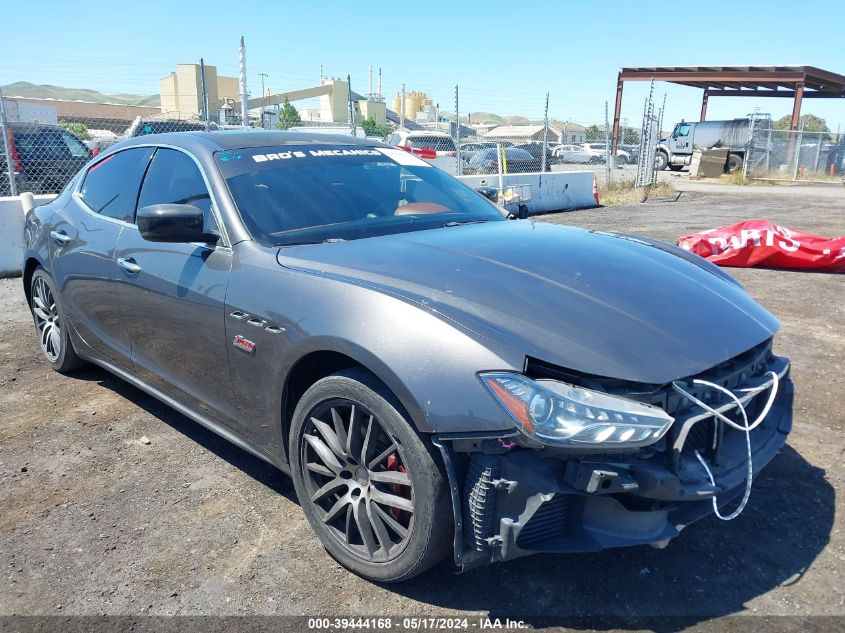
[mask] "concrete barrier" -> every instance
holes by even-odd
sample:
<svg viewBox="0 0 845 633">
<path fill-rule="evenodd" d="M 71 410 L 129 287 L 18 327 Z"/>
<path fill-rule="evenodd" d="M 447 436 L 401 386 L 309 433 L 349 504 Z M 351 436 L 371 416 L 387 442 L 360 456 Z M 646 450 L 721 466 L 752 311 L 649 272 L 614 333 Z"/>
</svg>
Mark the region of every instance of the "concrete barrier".
<svg viewBox="0 0 845 633">
<path fill-rule="evenodd" d="M 6 277 L 20 275 L 21 271 L 23 248 L 23 232 L 25 212 L 22 198 L 28 197 L 34 200 L 27 205 L 27 210 L 33 205 L 43 204 L 53 199 L 56 195 L 43 195 L 33 196 L 28 193 L 21 196 L 9 197 L 0 197 L 0 277 Z"/>
<path fill-rule="evenodd" d="M 594 171 L 567 171 L 561 172 L 510 174 L 503 176 L 505 186 L 521 184 L 531 185 L 531 200 L 526 203 L 528 210 L 532 214 L 596 206 L 592 188 Z M 498 175 L 482 175 L 458 176 L 458 179 L 473 188 L 484 185 L 498 187 Z"/>
</svg>

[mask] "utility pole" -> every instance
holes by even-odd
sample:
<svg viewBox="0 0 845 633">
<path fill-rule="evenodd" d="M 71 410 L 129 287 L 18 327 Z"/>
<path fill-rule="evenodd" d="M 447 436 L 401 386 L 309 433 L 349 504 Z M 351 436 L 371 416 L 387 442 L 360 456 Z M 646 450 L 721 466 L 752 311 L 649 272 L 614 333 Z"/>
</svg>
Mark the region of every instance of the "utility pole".
<svg viewBox="0 0 845 633">
<path fill-rule="evenodd" d="M 261 79 L 261 86 L 262 102 L 261 115 L 260 119 L 262 130 L 264 127 L 264 121 L 266 102 L 266 94 L 264 82 L 264 79 L 270 76 L 266 73 L 261 72 L 259 75 Z"/>
<path fill-rule="evenodd" d="M 249 127 L 248 106 L 247 79 L 246 70 L 244 37 L 240 36 L 239 57 L 240 73 L 241 95 L 241 104 L 242 126 Z"/>
<path fill-rule="evenodd" d="M 380 99 L 382 96 L 382 70 L 380 67 L 378 70 L 378 95 Z"/>
</svg>

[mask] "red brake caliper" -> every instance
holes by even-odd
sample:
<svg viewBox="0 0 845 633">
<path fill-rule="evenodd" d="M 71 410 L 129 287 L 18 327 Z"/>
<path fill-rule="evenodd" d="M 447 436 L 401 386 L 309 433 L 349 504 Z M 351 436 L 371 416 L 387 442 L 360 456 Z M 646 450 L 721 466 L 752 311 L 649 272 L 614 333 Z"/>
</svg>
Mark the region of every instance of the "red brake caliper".
<svg viewBox="0 0 845 633">
<path fill-rule="evenodd" d="M 407 472 L 398 455 L 394 453 L 387 457 L 386 464 L 387 470 L 400 472 L 404 473 Z M 404 498 L 411 500 L 411 487 L 397 484 L 391 484 L 391 488 L 395 494 Z M 407 519 L 409 514 L 407 511 L 396 508 L 390 508 L 391 514 L 397 519 Z"/>
</svg>

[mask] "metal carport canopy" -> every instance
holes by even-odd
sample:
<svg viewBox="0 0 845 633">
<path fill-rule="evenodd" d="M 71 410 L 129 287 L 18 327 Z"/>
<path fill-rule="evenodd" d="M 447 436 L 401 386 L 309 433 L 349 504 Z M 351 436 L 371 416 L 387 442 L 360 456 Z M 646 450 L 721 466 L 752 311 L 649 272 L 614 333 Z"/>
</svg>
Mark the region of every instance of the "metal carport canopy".
<svg viewBox="0 0 845 633">
<path fill-rule="evenodd" d="M 802 99 L 807 98 L 845 98 L 845 76 L 811 66 L 787 65 L 783 66 L 704 66 L 640 67 L 622 68 L 618 75 L 612 136 L 612 152 L 615 156 L 618 139 L 624 81 L 661 81 L 703 89 L 703 94 L 700 121 L 705 121 L 708 99 L 713 96 L 768 97 L 788 97 L 794 100 L 791 129 L 798 130 Z"/>
</svg>

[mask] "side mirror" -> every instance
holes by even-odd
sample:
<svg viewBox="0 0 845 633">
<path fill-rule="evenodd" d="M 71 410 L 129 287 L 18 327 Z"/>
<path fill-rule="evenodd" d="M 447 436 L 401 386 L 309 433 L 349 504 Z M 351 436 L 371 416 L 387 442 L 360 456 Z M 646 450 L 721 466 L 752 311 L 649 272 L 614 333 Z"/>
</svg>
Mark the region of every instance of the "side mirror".
<svg viewBox="0 0 845 633">
<path fill-rule="evenodd" d="M 179 204 L 158 204 L 140 208 L 137 213 L 136 223 L 142 237 L 148 241 L 178 243 L 202 242 L 215 243 L 220 239 L 218 234 L 204 232 L 204 215 L 201 209 L 193 205 Z"/>
<path fill-rule="evenodd" d="M 476 191 L 488 199 L 495 203 L 498 201 L 498 197 L 499 191 L 494 187 L 482 186 L 477 188 L 476 187 Z"/>
</svg>

